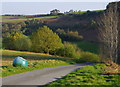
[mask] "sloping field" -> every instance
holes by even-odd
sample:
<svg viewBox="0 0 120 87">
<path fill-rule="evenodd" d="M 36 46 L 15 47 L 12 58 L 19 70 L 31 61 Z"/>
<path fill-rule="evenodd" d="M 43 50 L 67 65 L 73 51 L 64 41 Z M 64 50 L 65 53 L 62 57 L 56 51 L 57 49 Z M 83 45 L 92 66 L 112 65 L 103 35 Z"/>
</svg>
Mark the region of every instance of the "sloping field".
<svg viewBox="0 0 120 87">
<path fill-rule="evenodd" d="M 51 67 L 62 66 L 68 65 L 72 63 L 72 59 L 68 58 L 61 57 L 49 55 L 40 53 L 26 52 L 21 51 L 7 50 L 3 50 L 1 48 L 0 52 L 2 51 L 2 61 L 0 63 L 0 70 L 2 70 L 2 75 L 0 71 L 0 77 L 8 76 L 11 75 L 21 73 L 30 71 L 40 69 Z M 28 60 L 29 66 L 27 67 L 14 67 L 12 66 L 13 60 L 16 56 L 17 57 L 18 56 L 20 56 Z"/>
<path fill-rule="evenodd" d="M 7 65 L 11 64 L 11 63 L 15 57 L 20 56 L 30 61 L 34 61 L 35 59 L 35 61 L 40 60 L 61 60 L 66 62 L 70 62 L 73 60 L 69 58 L 60 57 L 46 54 L 38 53 L 28 52 L 20 51 L 8 50 L 0 50 L 1 51 L 2 51 L 2 62 L 3 60 L 2 64 L 3 62 L 2 66 L 3 65 L 9 64 Z"/>
<path fill-rule="evenodd" d="M 2 18 L 0 19 L 0 22 L 2 22 L 2 23 L 14 23 L 14 22 L 22 22 L 22 21 L 26 21 L 26 20 L 32 20 L 32 19 L 49 19 L 49 18 L 54 18 L 58 16 L 32 17 L 31 18 L 26 18 L 26 17 L 16 17 L 16 16 L 15 17 L 14 16 L 2 16 Z M 2 19 L 2 20 L 1 20 Z"/>
<path fill-rule="evenodd" d="M 9 60 L 16 58 L 14 57 L 21 56 L 25 58 L 26 59 L 30 59 L 34 60 L 38 59 L 36 60 L 45 59 L 66 59 L 64 57 L 60 57 L 46 54 L 40 53 L 29 52 L 23 51 L 19 51 L 9 50 L 0 50 L 1 51 L 2 51 L 2 58 L 3 60 L 7 60 L 11 59 Z M 69 59 L 71 58 L 66 58 Z"/>
</svg>

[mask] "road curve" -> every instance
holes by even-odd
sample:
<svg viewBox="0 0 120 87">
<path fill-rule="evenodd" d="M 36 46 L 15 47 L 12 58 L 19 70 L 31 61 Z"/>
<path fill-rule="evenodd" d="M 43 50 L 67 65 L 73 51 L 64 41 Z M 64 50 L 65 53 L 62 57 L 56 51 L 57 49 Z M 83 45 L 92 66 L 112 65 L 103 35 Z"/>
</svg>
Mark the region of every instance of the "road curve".
<svg viewBox="0 0 120 87">
<path fill-rule="evenodd" d="M 62 66 L 56 67 L 46 68 L 38 70 L 28 72 L 14 75 L 9 76 L 2 78 L 2 85 L 43 85 L 48 84 L 48 83 L 58 79 L 58 78 L 62 78 L 61 77 L 66 75 L 71 72 L 77 70 L 75 69 L 80 69 L 80 68 L 88 65 L 92 65 L 92 63 L 83 63 L 81 64 L 72 65 Z"/>
</svg>

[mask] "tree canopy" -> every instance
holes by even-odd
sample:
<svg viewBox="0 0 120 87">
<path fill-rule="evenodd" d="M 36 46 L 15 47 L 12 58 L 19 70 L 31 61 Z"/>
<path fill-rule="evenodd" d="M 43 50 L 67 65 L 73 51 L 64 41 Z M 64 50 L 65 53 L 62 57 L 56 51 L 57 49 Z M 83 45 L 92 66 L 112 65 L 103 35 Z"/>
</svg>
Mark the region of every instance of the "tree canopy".
<svg viewBox="0 0 120 87">
<path fill-rule="evenodd" d="M 42 27 L 37 30 L 37 32 L 35 32 L 32 34 L 32 38 L 30 39 L 32 39 L 33 49 L 34 51 L 39 52 L 44 52 L 49 54 L 49 53 L 58 49 L 62 47 L 63 47 L 63 45 L 61 40 L 57 34 L 52 31 L 49 27 L 45 26 Z"/>
<path fill-rule="evenodd" d="M 29 50 L 31 46 L 31 44 L 32 44 L 30 39 L 28 39 L 30 38 L 21 33 L 17 32 L 17 33 L 10 34 L 10 36 L 4 38 L 3 42 L 5 46 L 7 49 L 20 50 Z"/>
</svg>

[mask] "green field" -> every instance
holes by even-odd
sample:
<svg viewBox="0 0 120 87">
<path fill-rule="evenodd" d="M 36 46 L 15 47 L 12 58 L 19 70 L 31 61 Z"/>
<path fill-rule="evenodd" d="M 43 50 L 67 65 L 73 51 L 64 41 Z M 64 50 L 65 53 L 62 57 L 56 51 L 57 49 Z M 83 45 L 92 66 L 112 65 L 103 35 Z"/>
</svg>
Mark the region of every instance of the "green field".
<svg viewBox="0 0 120 87">
<path fill-rule="evenodd" d="M 99 53 L 99 48 L 98 44 L 93 43 L 86 41 L 82 41 L 78 42 L 72 42 L 75 43 L 81 50 L 94 53 L 97 54 Z"/>
<path fill-rule="evenodd" d="M 86 66 L 79 70 L 73 72 L 65 76 L 60 79 L 58 79 L 58 80 L 47 85 L 49 87 L 49 86 L 53 87 L 60 86 L 70 86 L 77 85 L 81 85 L 80 87 L 83 85 L 86 87 L 91 86 L 89 87 L 94 87 L 98 86 L 103 87 L 109 87 L 107 86 L 111 87 L 119 87 L 120 85 L 119 80 L 120 82 L 119 77 L 120 79 L 120 74 L 116 74 L 108 75 L 103 72 L 106 70 L 104 70 L 106 66 L 105 64 L 94 64 L 96 65 Z M 106 86 L 104 86 L 105 84 Z M 88 86 L 85 86 L 86 85 Z"/>
<path fill-rule="evenodd" d="M 0 70 L 1 69 L 2 71 L 2 77 L 11 75 L 21 73 L 30 71 L 44 68 L 59 66 L 69 65 L 69 64 L 73 63 L 72 60 L 73 59 L 60 57 L 44 54 L 40 53 L 26 52 L 20 51 L 6 50 L 0 50 L 1 51 L 2 51 L 2 64 L 0 64 L 1 66 Z M 28 60 L 29 64 L 29 67 L 13 67 L 12 64 L 14 58 L 18 56 L 20 56 Z"/>
<path fill-rule="evenodd" d="M 22 17 L 18 17 L 6 16 L 2 16 L 2 21 L 0 17 L 0 22 L 8 23 L 12 23 L 11 22 L 13 23 L 16 22 L 20 22 L 28 20 L 37 19 L 41 19 L 54 18 L 58 16 L 51 16 L 39 17 L 28 18 Z"/>
</svg>

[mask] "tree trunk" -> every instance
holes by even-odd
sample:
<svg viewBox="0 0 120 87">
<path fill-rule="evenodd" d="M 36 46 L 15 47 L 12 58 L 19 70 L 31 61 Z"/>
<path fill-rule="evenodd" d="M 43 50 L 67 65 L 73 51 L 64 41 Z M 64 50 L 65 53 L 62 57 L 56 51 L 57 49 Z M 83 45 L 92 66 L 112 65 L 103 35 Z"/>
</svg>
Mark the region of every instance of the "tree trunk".
<svg viewBox="0 0 120 87">
<path fill-rule="evenodd" d="M 47 52 L 48 56 L 49 54 L 49 49 Z"/>
<path fill-rule="evenodd" d="M 120 1 L 118 4 L 119 8 L 118 6 L 119 17 L 118 20 L 119 18 L 118 25 L 118 57 L 117 61 L 120 65 Z"/>
</svg>

